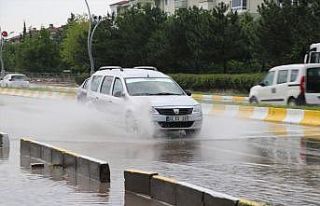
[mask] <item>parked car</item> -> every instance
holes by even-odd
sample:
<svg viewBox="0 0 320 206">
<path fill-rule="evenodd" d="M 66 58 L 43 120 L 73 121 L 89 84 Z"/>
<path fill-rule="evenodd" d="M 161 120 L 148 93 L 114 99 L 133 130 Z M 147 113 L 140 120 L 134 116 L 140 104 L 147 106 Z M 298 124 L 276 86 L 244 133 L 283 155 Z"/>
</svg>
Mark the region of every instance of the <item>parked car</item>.
<svg viewBox="0 0 320 206">
<path fill-rule="evenodd" d="M 202 112 L 201 105 L 191 97 L 173 80 L 168 76 L 158 71 L 149 69 L 119 68 L 117 69 L 110 69 L 98 71 L 92 75 L 88 81 L 89 85 L 87 95 L 88 102 L 101 110 L 107 109 L 108 112 L 114 112 L 115 115 L 122 117 L 128 131 L 136 133 L 142 130 L 144 122 L 141 118 L 146 110 L 150 115 L 154 128 L 158 130 L 185 130 L 188 135 L 194 135 L 198 133 L 202 126 Z"/>
<path fill-rule="evenodd" d="M 77 92 L 77 101 L 81 103 L 85 103 L 87 100 L 87 94 L 88 84 L 89 86 L 88 82 L 89 78 L 85 79 L 83 83 L 78 87 Z"/>
<path fill-rule="evenodd" d="M 23 74 L 8 74 L 4 76 L 3 80 L 0 81 L 1 88 L 2 87 L 28 87 L 30 86 L 30 82 L 28 81 L 26 76 Z"/>
<path fill-rule="evenodd" d="M 288 105 L 316 104 L 320 104 L 320 64 L 293 64 L 291 65 L 284 65 L 275 67 L 269 70 L 263 81 L 258 85 L 251 88 L 249 98 L 250 103 L 266 103 Z"/>
</svg>

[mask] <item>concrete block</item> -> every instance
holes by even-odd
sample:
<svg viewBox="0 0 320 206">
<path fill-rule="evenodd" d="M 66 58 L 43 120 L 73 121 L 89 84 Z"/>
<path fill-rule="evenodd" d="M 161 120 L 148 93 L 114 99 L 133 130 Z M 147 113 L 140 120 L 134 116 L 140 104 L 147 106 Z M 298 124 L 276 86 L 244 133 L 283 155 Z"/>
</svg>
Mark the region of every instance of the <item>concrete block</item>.
<svg viewBox="0 0 320 206">
<path fill-rule="evenodd" d="M 67 172 L 68 173 L 72 173 L 72 174 L 76 173 L 77 169 L 77 162 L 78 156 L 77 154 L 66 151 L 67 152 L 63 153 L 63 166 Z"/>
<path fill-rule="evenodd" d="M 110 171 L 109 166 L 107 163 L 103 162 L 93 161 L 89 161 L 89 177 L 103 183 L 110 182 Z"/>
<path fill-rule="evenodd" d="M 125 185 L 125 190 L 128 191 L 136 193 L 138 193 L 146 195 L 151 196 L 150 190 L 151 184 L 151 179 L 154 175 L 158 175 L 158 173 L 142 171 L 138 170 L 126 170 L 124 171 Z"/>
<path fill-rule="evenodd" d="M 106 182 L 110 182 L 110 172 L 109 165 L 105 162 L 92 158 L 84 156 L 79 156 L 77 159 L 77 172 L 82 175 L 98 181 L 106 183 Z"/>
<path fill-rule="evenodd" d="M 51 150 L 51 162 L 53 165 L 62 166 L 63 166 L 63 155 L 64 151 L 62 149 L 53 147 Z"/>
<path fill-rule="evenodd" d="M 41 154 L 42 160 L 43 160 L 48 163 L 51 163 L 52 161 L 52 148 L 44 145 L 42 145 L 41 150 Z"/>
<path fill-rule="evenodd" d="M 204 192 L 204 205 L 207 206 L 237 206 L 238 204 L 239 199 L 236 198 L 222 193 L 214 192 L 215 191 L 205 189 Z"/>
<path fill-rule="evenodd" d="M 96 159 L 84 156 L 79 156 L 77 160 L 77 172 L 82 175 L 98 181 L 101 182 L 110 182 L 110 172 L 109 165 L 106 163 Z"/>
<path fill-rule="evenodd" d="M 20 140 L 20 154 L 22 155 L 26 155 L 30 156 L 30 141 L 26 139 L 24 139 L 24 138 Z"/>
<path fill-rule="evenodd" d="M 177 185 L 176 200 L 176 205 L 179 206 L 204 206 L 204 195 L 203 188 L 187 183 L 181 182 L 180 181 Z"/>
<path fill-rule="evenodd" d="M 176 194 L 177 184 L 176 180 L 164 177 L 157 175 L 156 175 L 152 177 L 151 182 L 151 197 L 155 199 L 172 205 L 176 205 Z"/>
<path fill-rule="evenodd" d="M 42 151 L 42 146 L 39 144 L 35 142 L 32 142 L 31 140 L 30 145 L 30 156 L 32 157 L 41 159 L 42 155 L 41 157 Z"/>
<path fill-rule="evenodd" d="M 90 173 L 89 164 L 89 160 L 86 159 L 80 156 L 77 159 L 77 172 L 81 175 L 87 177 L 89 177 Z"/>
</svg>

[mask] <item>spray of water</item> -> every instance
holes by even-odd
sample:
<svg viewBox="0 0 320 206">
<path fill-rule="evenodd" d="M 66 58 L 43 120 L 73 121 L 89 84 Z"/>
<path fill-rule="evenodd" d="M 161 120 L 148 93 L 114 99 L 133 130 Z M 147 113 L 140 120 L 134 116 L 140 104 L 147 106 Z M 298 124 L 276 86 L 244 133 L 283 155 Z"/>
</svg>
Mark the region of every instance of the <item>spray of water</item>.
<svg viewBox="0 0 320 206">
<path fill-rule="evenodd" d="M 123 105 L 109 107 L 106 105 L 103 111 L 94 107 L 89 107 L 86 105 L 81 105 L 74 101 L 56 100 L 38 100 L 25 98 L 21 98 L 17 101 L 13 97 L 4 99 L 1 109 L 0 122 L 1 122 L 0 129 L 12 134 L 17 137 L 26 136 L 37 137 L 44 139 L 58 141 L 102 141 L 111 139 L 118 140 L 125 137 L 146 138 L 152 137 L 153 129 L 151 118 L 148 105 L 139 103 L 132 107 L 132 111 L 139 124 L 139 135 L 135 136 L 127 132 L 126 122 Z M 19 131 L 15 130 L 19 127 Z"/>
</svg>

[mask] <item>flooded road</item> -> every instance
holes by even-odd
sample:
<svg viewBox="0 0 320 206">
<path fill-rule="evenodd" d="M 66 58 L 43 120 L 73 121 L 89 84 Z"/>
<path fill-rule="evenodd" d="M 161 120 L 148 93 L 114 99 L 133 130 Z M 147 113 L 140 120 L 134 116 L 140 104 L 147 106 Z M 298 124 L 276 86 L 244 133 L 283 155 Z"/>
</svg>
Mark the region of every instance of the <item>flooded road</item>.
<svg viewBox="0 0 320 206">
<path fill-rule="evenodd" d="M 320 199 L 320 129 L 315 127 L 305 127 L 297 125 L 288 125 L 228 117 L 219 115 L 205 116 L 203 130 L 198 138 L 182 138 L 178 136 L 168 137 L 147 137 L 133 138 L 123 132 L 123 126 L 115 118 L 79 107 L 72 101 L 39 100 L 28 98 L 0 96 L 0 130 L 9 133 L 13 142 L 22 137 L 30 137 L 34 139 L 72 150 L 72 151 L 107 161 L 111 169 L 111 191 L 123 191 L 123 170 L 131 168 L 156 171 L 164 175 L 238 197 L 242 197 L 254 200 L 270 202 L 275 205 L 319 205 Z M 118 192 L 119 195 L 110 195 L 107 201 L 113 205 L 124 205 L 123 194 Z"/>
</svg>

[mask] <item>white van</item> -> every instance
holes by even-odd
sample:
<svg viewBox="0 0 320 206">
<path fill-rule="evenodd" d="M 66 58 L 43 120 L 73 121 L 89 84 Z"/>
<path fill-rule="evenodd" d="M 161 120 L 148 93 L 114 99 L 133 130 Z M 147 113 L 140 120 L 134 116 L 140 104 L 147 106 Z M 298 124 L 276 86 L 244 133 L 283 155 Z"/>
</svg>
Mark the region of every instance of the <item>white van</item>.
<svg viewBox="0 0 320 206">
<path fill-rule="evenodd" d="M 250 89 L 249 99 L 250 103 L 261 103 L 280 104 L 284 105 L 287 104 L 292 106 L 296 105 L 309 104 L 320 104 L 320 64 L 293 64 L 291 65 L 284 65 L 275 67 L 270 69 L 268 73 L 260 84 L 255 86 Z"/>
</svg>

